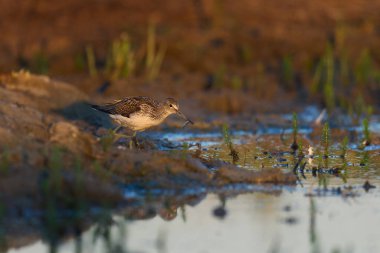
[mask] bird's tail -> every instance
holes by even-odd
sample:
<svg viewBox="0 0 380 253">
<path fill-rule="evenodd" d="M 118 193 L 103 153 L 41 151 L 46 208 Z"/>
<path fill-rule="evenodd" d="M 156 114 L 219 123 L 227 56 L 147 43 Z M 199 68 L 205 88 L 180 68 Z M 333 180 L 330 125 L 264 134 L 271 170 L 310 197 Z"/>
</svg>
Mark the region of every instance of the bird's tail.
<svg viewBox="0 0 380 253">
<path fill-rule="evenodd" d="M 91 108 L 95 109 L 95 110 L 107 113 L 108 112 L 107 107 L 107 106 L 98 105 L 94 104 L 89 104 Z"/>
</svg>

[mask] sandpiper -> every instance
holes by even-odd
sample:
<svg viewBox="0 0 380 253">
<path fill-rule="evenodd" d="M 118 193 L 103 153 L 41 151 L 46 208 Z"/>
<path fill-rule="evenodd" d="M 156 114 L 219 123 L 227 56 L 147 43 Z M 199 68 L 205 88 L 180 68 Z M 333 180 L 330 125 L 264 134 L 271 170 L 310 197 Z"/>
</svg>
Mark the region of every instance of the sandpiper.
<svg viewBox="0 0 380 253">
<path fill-rule="evenodd" d="M 91 107 L 97 110 L 109 114 L 110 118 L 119 126 L 113 131 L 116 132 L 121 126 L 134 131 L 134 137 L 136 132 L 140 132 L 152 127 L 161 124 L 170 114 L 176 114 L 187 121 L 185 124 L 189 123 L 193 124 L 193 122 L 184 115 L 179 109 L 178 102 L 172 98 L 167 98 L 162 101 L 158 101 L 150 97 L 142 96 L 138 96 L 136 97 L 129 97 L 110 103 L 103 105 L 91 105 Z"/>
</svg>

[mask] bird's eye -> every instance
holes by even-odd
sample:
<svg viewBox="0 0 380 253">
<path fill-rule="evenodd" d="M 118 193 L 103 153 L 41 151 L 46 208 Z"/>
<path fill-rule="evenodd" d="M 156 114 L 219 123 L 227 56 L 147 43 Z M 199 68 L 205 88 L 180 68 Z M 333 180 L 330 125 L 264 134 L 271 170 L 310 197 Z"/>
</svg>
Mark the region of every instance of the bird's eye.
<svg viewBox="0 0 380 253">
<path fill-rule="evenodd" d="M 171 103 L 169 106 L 172 107 L 173 107 Z"/>
</svg>

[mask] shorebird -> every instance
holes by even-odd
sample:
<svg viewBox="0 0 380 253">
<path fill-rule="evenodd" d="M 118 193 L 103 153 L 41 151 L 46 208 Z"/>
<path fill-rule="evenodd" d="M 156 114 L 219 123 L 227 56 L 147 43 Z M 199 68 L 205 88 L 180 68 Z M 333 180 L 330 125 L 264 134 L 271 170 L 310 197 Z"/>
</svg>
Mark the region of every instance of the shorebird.
<svg viewBox="0 0 380 253">
<path fill-rule="evenodd" d="M 138 96 L 136 97 L 128 97 L 120 100 L 116 100 L 115 102 L 102 105 L 91 105 L 91 107 L 97 110 L 108 114 L 110 117 L 118 127 L 114 130 L 114 134 L 122 127 L 132 130 L 135 133 L 130 137 L 135 137 L 136 133 L 143 131 L 151 127 L 161 124 L 169 115 L 176 114 L 186 121 L 185 125 L 188 123 L 194 123 L 189 119 L 180 111 L 178 102 L 172 98 L 167 98 L 162 101 L 158 101 L 150 97 L 142 96 Z"/>
</svg>

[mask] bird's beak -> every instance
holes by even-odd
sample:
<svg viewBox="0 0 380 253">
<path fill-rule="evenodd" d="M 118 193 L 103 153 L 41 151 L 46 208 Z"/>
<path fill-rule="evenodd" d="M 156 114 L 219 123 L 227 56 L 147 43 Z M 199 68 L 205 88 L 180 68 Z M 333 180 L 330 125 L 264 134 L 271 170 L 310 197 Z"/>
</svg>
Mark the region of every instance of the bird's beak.
<svg viewBox="0 0 380 253">
<path fill-rule="evenodd" d="M 177 115 L 181 117 L 183 119 L 187 121 L 185 122 L 188 122 L 192 124 L 194 124 L 191 120 L 186 117 L 181 111 L 177 110 L 176 111 Z"/>
</svg>

